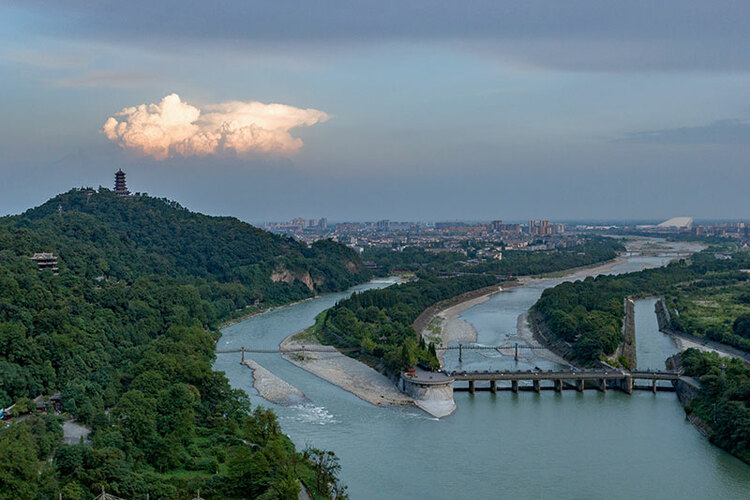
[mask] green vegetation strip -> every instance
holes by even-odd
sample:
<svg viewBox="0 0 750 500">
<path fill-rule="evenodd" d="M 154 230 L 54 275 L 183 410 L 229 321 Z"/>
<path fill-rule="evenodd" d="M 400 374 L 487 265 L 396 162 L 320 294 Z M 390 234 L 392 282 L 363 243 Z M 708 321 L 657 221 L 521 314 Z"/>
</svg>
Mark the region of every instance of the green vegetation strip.
<svg viewBox="0 0 750 500">
<path fill-rule="evenodd" d="M 686 411 L 698 417 L 710 429 L 709 434 L 711 441 L 750 464 L 750 367 L 739 359 L 720 357 L 715 353 L 702 352 L 696 349 L 689 349 L 681 354 L 682 367 L 686 375 L 699 379 L 701 388 L 699 394 L 689 402 Z"/>
</svg>

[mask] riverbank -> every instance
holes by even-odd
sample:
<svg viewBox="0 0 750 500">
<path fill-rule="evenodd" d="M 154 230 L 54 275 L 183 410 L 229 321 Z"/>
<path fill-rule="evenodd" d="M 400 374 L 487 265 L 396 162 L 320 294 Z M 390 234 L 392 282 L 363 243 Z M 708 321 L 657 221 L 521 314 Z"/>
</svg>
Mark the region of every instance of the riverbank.
<svg viewBox="0 0 750 500">
<path fill-rule="evenodd" d="M 471 323 L 459 317 L 462 313 L 489 300 L 494 295 L 516 287 L 532 285 L 555 279 L 583 279 L 589 276 L 594 276 L 612 271 L 614 267 L 627 261 L 622 256 L 605 262 L 541 275 L 520 277 L 513 281 L 506 282 L 499 286 L 489 287 L 458 296 L 431 307 L 420 315 L 414 323 L 415 330 L 428 342 L 433 342 L 437 345 L 447 345 L 452 342 L 477 342 L 477 331 Z M 570 365 L 562 356 L 550 349 L 535 333 L 528 321 L 528 313 L 523 313 L 517 318 L 517 335 L 528 345 L 539 348 L 534 351 L 537 356 L 564 365 Z M 445 350 L 437 354 L 442 365 Z"/>
<path fill-rule="evenodd" d="M 522 340 L 529 346 L 538 348 L 534 350 L 536 356 L 546 359 L 564 366 L 570 366 L 570 363 L 561 356 L 550 349 L 538 339 L 529 321 L 528 311 L 519 315 L 517 321 L 517 331 L 518 337 Z"/>
<path fill-rule="evenodd" d="M 361 399 L 377 406 L 409 406 L 414 405 L 414 400 L 400 391 L 390 379 L 368 366 L 341 353 L 333 347 L 321 344 L 314 336 L 311 331 L 307 329 L 288 336 L 280 344 L 283 358 L 293 364 L 353 394 Z M 315 348 L 317 352 L 290 352 L 288 351 L 304 348 Z"/>
<path fill-rule="evenodd" d="M 730 357 L 735 357 L 741 359 L 746 363 L 750 364 L 750 354 L 728 345 L 674 329 L 671 322 L 671 318 L 663 297 L 660 297 L 655 304 L 655 312 L 659 329 L 663 333 L 670 336 L 675 342 L 679 350 L 683 351 L 689 348 L 694 348 L 708 352 L 715 352 L 721 356 Z"/>
<path fill-rule="evenodd" d="M 422 313 L 412 325 L 419 335 L 427 341 L 439 346 L 446 346 L 451 342 L 477 342 L 477 331 L 471 323 L 459 318 L 460 314 L 473 307 L 487 301 L 491 296 L 515 285 L 513 281 L 504 286 L 496 285 L 466 293 L 435 305 Z M 438 358 L 442 365 L 445 351 L 439 351 Z M 425 325 L 420 328 L 420 324 Z"/>
</svg>

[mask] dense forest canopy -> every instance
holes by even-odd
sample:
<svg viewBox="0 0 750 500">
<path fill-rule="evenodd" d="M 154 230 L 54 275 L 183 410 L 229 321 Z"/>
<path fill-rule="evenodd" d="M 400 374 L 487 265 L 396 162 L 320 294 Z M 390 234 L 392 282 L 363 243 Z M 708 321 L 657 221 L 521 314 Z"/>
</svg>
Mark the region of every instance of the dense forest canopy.
<svg viewBox="0 0 750 500">
<path fill-rule="evenodd" d="M 219 323 L 253 308 L 293 301 L 323 291 L 344 289 L 369 277 L 356 255 L 350 249 L 328 240 L 310 246 L 261 231 L 236 219 L 195 214 L 167 200 L 144 196 L 120 197 L 105 189 L 67 192 L 24 214 L 0 219 L 0 407 L 16 403 L 17 414 L 33 397 L 60 392 L 65 413 L 92 428 L 91 445 L 60 445 L 60 416 L 30 414 L 0 433 L 0 498 L 92 498 L 105 484 L 109 492 L 126 497 L 176 498 L 200 490 L 202 494 L 226 497 L 296 498 L 299 477 L 322 487 L 317 493 L 325 497 L 341 487 L 331 474 L 336 460 L 325 460 L 326 467 L 314 465 L 319 449 L 300 454 L 281 432 L 272 412 L 258 407 L 251 413 L 245 393 L 231 389 L 224 375 L 211 370 Z M 37 252 L 53 252 L 58 258 L 59 276 L 48 269 L 40 270 L 30 257 Z"/>
<path fill-rule="evenodd" d="M 695 414 L 710 427 L 712 433 L 710 437 L 713 442 L 726 449 L 746 462 L 750 464 L 750 367 L 741 360 L 736 358 L 720 357 L 716 352 L 704 352 L 691 348 L 681 354 L 682 366 L 686 374 L 700 379 L 701 389 L 698 397 L 692 400 L 686 411 Z"/>
</svg>

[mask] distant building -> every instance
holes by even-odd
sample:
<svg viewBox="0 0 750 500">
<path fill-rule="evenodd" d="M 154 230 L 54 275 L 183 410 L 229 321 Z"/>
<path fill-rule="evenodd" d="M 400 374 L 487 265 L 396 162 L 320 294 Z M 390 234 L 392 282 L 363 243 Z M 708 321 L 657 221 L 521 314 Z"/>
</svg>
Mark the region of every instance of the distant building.
<svg viewBox="0 0 750 500">
<path fill-rule="evenodd" d="M 129 196 L 130 194 L 127 188 L 126 184 L 126 180 L 125 173 L 121 169 L 117 169 L 119 170 L 115 174 L 115 193 L 121 196 Z"/>
<path fill-rule="evenodd" d="M 521 233 L 521 225 L 519 224 L 502 224 L 500 228 L 500 231 L 506 233 Z"/>
<path fill-rule="evenodd" d="M 658 228 L 686 229 L 690 229 L 693 224 L 693 219 L 689 217 L 674 217 L 657 225 Z"/>
<path fill-rule="evenodd" d="M 450 222 L 435 222 L 434 227 L 438 230 L 450 228 L 453 228 L 461 226 L 465 226 L 466 224 L 465 222 L 451 221 L 453 222 L 448 221 Z"/>
<path fill-rule="evenodd" d="M 50 269 L 54 275 L 58 275 L 58 259 L 54 254 L 50 253 L 36 253 L 30 258 L 37 263 L 39 271 L 40 270 Z"/>
<path fill-rule="evenodd" d="M 376 229 L 380 231 L 388 231 L 390 226 L 390 221 L 386 219 L 375 222 L 377 223 L 376 224 Z"/>
<path fill-rule="evenodd" d="M 334 231 L 339 232 L 359 232 L 362 228 L 362 224 L 357 222 L 353 223 L 338 223 L 334 225 Z"/>
<path fill-rule="evenodd" d="M 530 220 L 528 226 L 529 234 L 536 235 L 552 235 L 552 228 L 548 220 Z"/>
<path fill-rule="evenodd" d="M 490 229 L 494 231 L 502 231 L 503 225 L 503 221 L 501 220 L 495 220 L 490 223 Z"/>
</svg>

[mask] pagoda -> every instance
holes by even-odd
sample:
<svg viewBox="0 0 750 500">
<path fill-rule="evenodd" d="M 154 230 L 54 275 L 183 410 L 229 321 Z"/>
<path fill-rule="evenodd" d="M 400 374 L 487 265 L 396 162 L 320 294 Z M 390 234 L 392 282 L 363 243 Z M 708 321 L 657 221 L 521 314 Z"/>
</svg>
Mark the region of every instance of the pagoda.
<svg viewBox="0 0 750 500">
<path fill-rule="evenodd" d="M 126 183 L 125 173 L 119 168 L 115 175 L 115 193 L 121 196 L 129 196 L 130 194 L 127 188 Z"/>
</svg>

